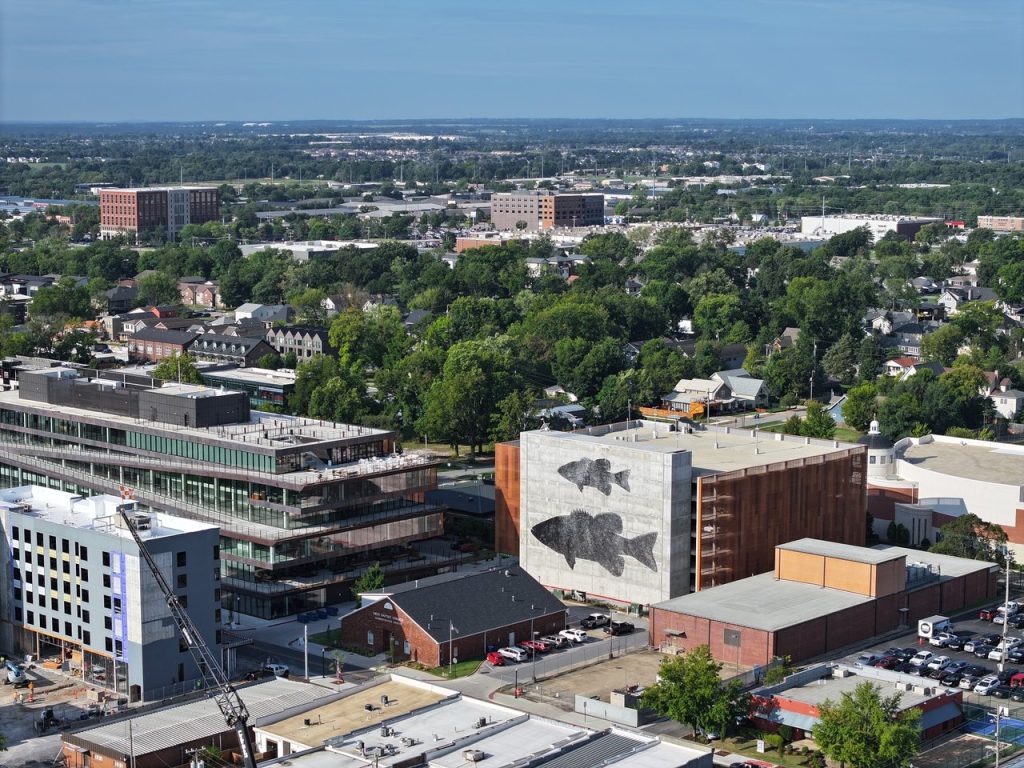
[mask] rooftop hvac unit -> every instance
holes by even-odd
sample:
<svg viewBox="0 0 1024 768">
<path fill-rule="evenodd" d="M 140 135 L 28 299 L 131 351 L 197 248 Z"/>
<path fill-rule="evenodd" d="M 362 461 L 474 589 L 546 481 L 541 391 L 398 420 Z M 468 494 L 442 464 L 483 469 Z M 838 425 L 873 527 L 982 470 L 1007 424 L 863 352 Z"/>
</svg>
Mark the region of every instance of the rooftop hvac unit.
<svg viewBox="0 0 1024 768">
<path fill-rule="evenodd" d="M 477 729 L 485 727 L 487 724 L 487 717 L 481 717 L 476 721 L 475 726 Z"/>
<path fill-rule="evenodd" d="M 486 756 L 483 751 L 474 749 L 467 749 L 463 751 L 463 759 L 469 762 L 478 762 L 484 760 Z"/>
</svg>

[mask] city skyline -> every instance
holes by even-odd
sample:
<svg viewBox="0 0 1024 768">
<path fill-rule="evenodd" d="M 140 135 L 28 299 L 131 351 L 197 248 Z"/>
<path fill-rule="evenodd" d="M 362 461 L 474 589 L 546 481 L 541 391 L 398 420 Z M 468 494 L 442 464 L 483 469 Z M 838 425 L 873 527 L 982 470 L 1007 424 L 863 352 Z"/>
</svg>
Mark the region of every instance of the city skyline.
<svg viewBox="0 0 1024 768">
<path fill-rule="evenodd" d="M 156 0 L 128 5 L 107 0 L 47 0 L 0 9 L 0 118 L 4 121 L 119 121 L 494 118 L 611 118 L 994 119 L 1024 116 L 1024 6 L 1004 0 L 984 0 L 969 6 L 955 1 L 834 3 L 817 0 L 734 0 L 709 7 L 694 3 L 664 4 L 643 0 L 622 8 L 575 1 L 550 5 L 528 0 L 515 8 L 473 6 L 461 0 L 343 4 L 307 1 L 281 6 L 259 0 L 240 7 L 186 0 Z"/>
</svg>

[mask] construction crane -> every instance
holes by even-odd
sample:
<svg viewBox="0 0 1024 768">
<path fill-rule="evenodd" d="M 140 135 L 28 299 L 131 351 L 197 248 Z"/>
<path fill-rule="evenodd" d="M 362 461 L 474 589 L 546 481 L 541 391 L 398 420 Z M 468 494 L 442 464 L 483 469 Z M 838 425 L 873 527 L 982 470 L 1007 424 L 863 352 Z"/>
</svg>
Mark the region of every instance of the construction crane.
<svg viewBox="0 0 1024 768">
<path fill-rule="evenodd" d="M 206 692 L 214 698 L 228 726 L 236 730 L 245 768 L 257 768 L 254 747 L 248 728 L 249 712 L 200 633 L 172 590 L 139 535 L 137 525 L 144 520 L 148 523 L 148 516 L 136 515 L 133 504 L 121 504 L 117 509 L 164 597 L 172 617 L 180 633 L 200 671 Z"/>
</svg>

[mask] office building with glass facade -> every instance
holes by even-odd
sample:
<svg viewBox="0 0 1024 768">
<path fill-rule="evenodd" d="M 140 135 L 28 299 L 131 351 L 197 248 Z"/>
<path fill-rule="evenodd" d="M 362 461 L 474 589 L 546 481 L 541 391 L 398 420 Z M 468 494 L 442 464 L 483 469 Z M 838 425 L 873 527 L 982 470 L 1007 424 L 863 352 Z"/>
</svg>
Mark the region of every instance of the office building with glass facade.
<svg viewBox="0 0 1024 768">
<path fill-rule="evenodd" d="M 425 502 L 425 492 L 436 487 L 437 462 L 431 454 L 397 453 L 394 432 L 250 410 L 248 394 L 200 386 L 173 384 L 157 387 L 135 384 L 110 373 L 57 368 L 23 373 L 17 391 L 0 393 L 0 487 L 34 484 L 80 494 L 107 493 L 131 495 L 143 509 L 159 510 L 220 526 L 224 608 L 270 619 L 347 600 L 351 583 L 374 560 L 396 574 L 418 575 L 447 564 L 440 556 L 434 561 L 408 547 L 411 543 L 443 533 L 442 507 Z"/>
</svg>

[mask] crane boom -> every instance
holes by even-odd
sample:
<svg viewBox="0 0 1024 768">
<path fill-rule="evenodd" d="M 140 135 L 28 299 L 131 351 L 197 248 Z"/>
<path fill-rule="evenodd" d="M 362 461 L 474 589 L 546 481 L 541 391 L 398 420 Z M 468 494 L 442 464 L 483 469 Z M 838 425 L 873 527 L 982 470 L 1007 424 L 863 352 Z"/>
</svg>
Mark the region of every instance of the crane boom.
<svg viewBox="0 0 1024 768">
<path fill-rule="evenodd" d="M 141 556 L 146 563 L 165 599 L 167 605 L 180 634 L 198 667 L 202 676 L 206 692 L 213 697 L 221 712 L 227 725 L 237 732 L 245 768 L 257 768 L 254 747 L 248 728 L 249 712 L 197 628 L 171 588 L 139 535 L 132 517 L 133 507 L 127 503 L 118 506 L 118 511 L 137 546 Z"/>
</svg>

